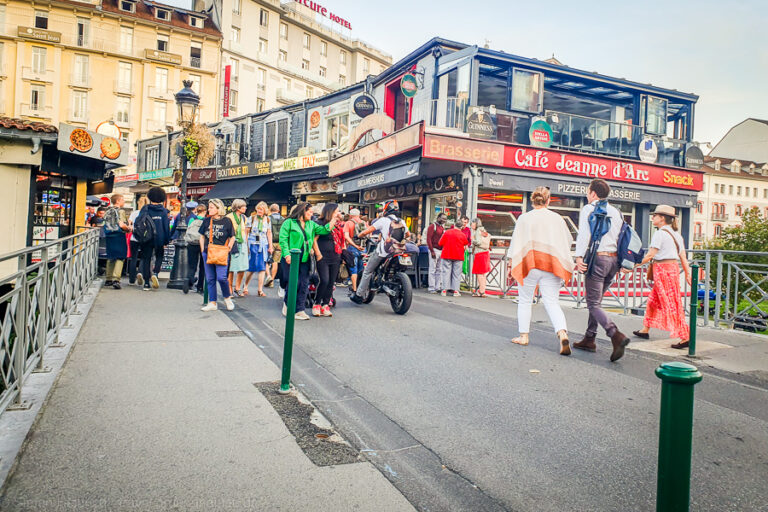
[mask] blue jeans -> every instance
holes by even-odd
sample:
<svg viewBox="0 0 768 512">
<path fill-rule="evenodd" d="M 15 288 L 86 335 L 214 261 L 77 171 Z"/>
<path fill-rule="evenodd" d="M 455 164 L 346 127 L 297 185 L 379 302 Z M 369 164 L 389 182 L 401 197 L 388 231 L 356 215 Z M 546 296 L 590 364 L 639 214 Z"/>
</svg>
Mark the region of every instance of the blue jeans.
<svg viewBox="0 0 768 512">
<path fill-rule="evenodd" d="M 350 275 L 358 274 L 362 268 L 362 263 L 363 261 L 362 256 L 362 252 L 355 247 L 352 246 L 348 246 L 347 249 L 350 254 L 354 257 L 354 266 L 351 268 L 347 268 Z"/>
<path fill-rule="evenodd" d="M 205 272 L 209 297 L 210 302 L 217 302 L 217 294 L 216 283 L 218 282 L 224 298 L 230 298 L 230 291 L 228 279 L 228 267 L 224 265 L 212 265 L 207 263 L 207 252 L 202 252 L 202 258 L 205 263 Z"/>
</svg>

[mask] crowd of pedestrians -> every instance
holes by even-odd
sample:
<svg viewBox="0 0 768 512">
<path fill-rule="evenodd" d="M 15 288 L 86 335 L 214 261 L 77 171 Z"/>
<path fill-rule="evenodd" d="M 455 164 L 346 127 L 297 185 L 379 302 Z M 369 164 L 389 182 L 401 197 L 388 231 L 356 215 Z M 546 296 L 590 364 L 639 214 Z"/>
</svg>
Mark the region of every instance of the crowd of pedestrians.
<svg viewBox="0 0 768 512">
<path fill-rule="evenodd" d="M 299 261 L 295 319 L 308 320 L 307 307 L 315 317 L 332 317 L 333 293 L 341 274 L 346 280 L 352 300 L 360 304 L 367 295 L 373 270 L 388 256 L 392 239 L 420 241 L 428 256 L 428 292 L 459 297 L 463 275 L 472 275 L 477 286 L 471 292 L 473 297 L 487 297 L 487 276 L 491 269 L 491 237 L 479 218 L 462 217 L 454 221 L 441 211 L 417 240 L 397 214 L 397 204 L 369 224 L 354 207 L 345 215 L 337 203 L 326 203 L 316 211 L 308 201 L 294 205 L 287 219 L 282 217 L 279 206 L 259 202 L 250 213 L 246 201 L 236 198 L 228 209 L 220 199 L 210 199 L 206 207 L 193 201 L 186 203 L 187 280 L 190 287 L 201 293 L 206 286 L 210 298 L 203 311 L 217 310 L 219 296 L 228 310 L 235 308 L 233 298 L 247 296 L 255 274 L 258 297 L 266 297 L 264 289 L 278 283 L 277 295 L 283 299 L 282 314 L 287 314 L 287 289 L 290 278 L 291 250 L 298 250 Z M 618 273 L 632 270 L 620 267 L 619 248 L 626 224 L 620 211 L 609 203 L 610 186 L 605 180 L 595 179 L 588 186 L 587 203 L 581 210 L 575 243 L 561 215 L 549 209 L 551 198 L 548 187 L 538 187 L 531 195 L 532 209 L 518 217 L 507 254 L 509 278 L 518 284 L 518 334 L 511 342 L 520 345 L 529 345 L 532 306 L 538 295 L 546 310 L 563 356 L 571 354 L 571 347 L 595 353 L 598 328 L 602 328 L 612 342 L 611 362 L 621 358 L 629 341 L 602 308 L 602 299 Z M 120 290 L 124 259 L 128 259 L 128 281 L 147 290 L 156 289 L 166 244 L 177 237 L 178 214 L 172 221 L 164 205 L 167 198 L 162 188 L 153 187 L 138 202 L 138 208 L 126 219 L 122 195 L 113 194 L 109 208 L 99 208 L 89 224 L 102 230 L 106 248 L 106 285 Z M 659 204 L 651 219 L 656 230 L 644 259 L 636 265 L 652 264 L 648 279 L 654 283 L 641 329 L 632 334 L 648 340 L 650 328 L 665 330 L 681 340 L 672 347 L 687 348 L 689 333 L 680 298 L 679 269 L 681 265 L 689 284 L 691 277 L 683 240 L 679 233 L 674 208 Z M 588 317 L 583 337 L 571 345 L 565 317 L 559 303 L 561 286 L 570 281 L 574 272 L 583 272 Z M 378 242 L 366 249 L 366 243 L 373 234 Z"/>
</svg>

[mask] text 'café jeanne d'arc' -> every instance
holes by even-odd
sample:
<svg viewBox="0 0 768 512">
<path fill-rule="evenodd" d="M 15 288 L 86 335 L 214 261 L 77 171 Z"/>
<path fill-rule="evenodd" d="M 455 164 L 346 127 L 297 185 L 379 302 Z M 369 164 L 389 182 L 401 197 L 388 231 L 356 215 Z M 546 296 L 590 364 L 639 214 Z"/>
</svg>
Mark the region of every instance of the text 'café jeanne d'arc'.
<svg viewBox="0 0 768 512">
<path fill-rule="evenodd" d="M 703 183 L 701 150 L 692 143 L 695 95 L 573 69 L 554 61 L 539 61 L 487 49 L 434 39 L 368 82 L 367 89 L 379 111 L 363 120 L 349 139 L 352 151 L 331 159 L 327 176 L 338 180 L 339 201 L 371 205 L 396 198 L 411 229 L 422 229 L 442 211 L 451 216 L 479 217 L 492 236 L 493 247 L 507 246 L 518 216 L 531 208 L 530 193 L 538 186 L 548 186 L 552 194 L 551 208 L 563 216 L 575 236 L 580 208 L 585 204 L 586 187 L 593 177 L 606 179 L 612 186 L 611 200 L 647 243 L 651 234 L 650 213 L 657 203 L 676 207 L 683 235 L 688 240 L 692 209 Z M 380 138 L 362 136 L 364 132 L 386 134 Z"/>
</svg>

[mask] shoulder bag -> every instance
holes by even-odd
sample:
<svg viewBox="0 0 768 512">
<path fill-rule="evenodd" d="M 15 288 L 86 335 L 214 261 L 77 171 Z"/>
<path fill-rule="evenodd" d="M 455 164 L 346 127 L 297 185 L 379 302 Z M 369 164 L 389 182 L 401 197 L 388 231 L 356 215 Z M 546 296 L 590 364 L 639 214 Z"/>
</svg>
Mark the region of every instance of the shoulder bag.
<svg viewBox="0 0 768 512">
<path fill-rule="evenodd" d="M 207 250 L 207 258 L 206 260 L 207 264 L 226 266 L 228 263 L 228 259 L 229 251 L 226 245 L 220 245 L 214 244 L 212 235 L 213 229 L 213 219 L 211 219 L 208 230 L 209 230 L 208 239 L 209 237 L 209 242 Z"/>
<path fill-rule="evenodd" d="M 649 283 L 654 281 L 654 273 L 653 266 L 654 264 L 653 259 L 649 264 L 646 275 L 646 279 Z M 678 256 L 680 252 L 679 245 L 676 239 L 670 232 L 666 230 L 661 230 L 668 233 L 668 234 L 672 239 L 674 243 L 677 251 Z"/>
</svg>

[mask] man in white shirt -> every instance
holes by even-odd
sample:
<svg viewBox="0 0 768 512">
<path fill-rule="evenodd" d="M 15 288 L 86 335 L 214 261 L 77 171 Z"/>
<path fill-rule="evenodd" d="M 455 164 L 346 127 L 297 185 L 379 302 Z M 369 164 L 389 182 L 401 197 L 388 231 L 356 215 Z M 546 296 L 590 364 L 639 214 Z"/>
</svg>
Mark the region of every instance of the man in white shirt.
<svg viewBox="0 0 768 512">
<path fill-rule="evenodd" d="M 386 244 L 390 237 L 391 226 L 393 222 L 393 218 L 399 213 L 399 205 L 397 201 L 388 201 L 384 203 L 384 210 L 381 216 L 370 224 L 371 225 L 359 234 L 360 238 L 367 236 L 375 231 L 379 231 L 381 234 L 380 240 L 376 248 L 370 255 L 356 292 L 350 295 L 350 299 L 357 304 L 361 304 L 368 294 L 370 282 L 373 274 L 380 264 L 385 260 L 388 255 L 386 248 Z M 409 232 L 407 226 L 403 222 L 403 229 L 406 237 Z"/>
<path fill-rule="evenodd" d="M 588 204 L 583 207 L 580 213 L 579 224 L 575 253 L 577 270 L 585 273 L 585 291 L 589 317 L 586 331 L 582 340 L 573 344 L 574 348 L 593 352 L 597 351 L 595 341 L 598 325 L 602 326 L 612 341 L 613 351 L 610 359 L 613 363 L 622 357 L 629 338 L 620 332 L 600 306 L 605 292 L 610 286 L 619 269 L 618 252 L 618 239 L 623 223 L 623 218 L 620 211 L 606 202 L 610 192 L 610 187 L 606 181 L 597 178 L 590 183 L 587 194 Z M 596 209 L 605 207 L 606 221 L 610 223 L 607 231 L 600 239 L 592 262 L 588 266 L 585 260 L 590 248 L 592 236 L 590 222 L 590 217 Z"/>
</svg>

